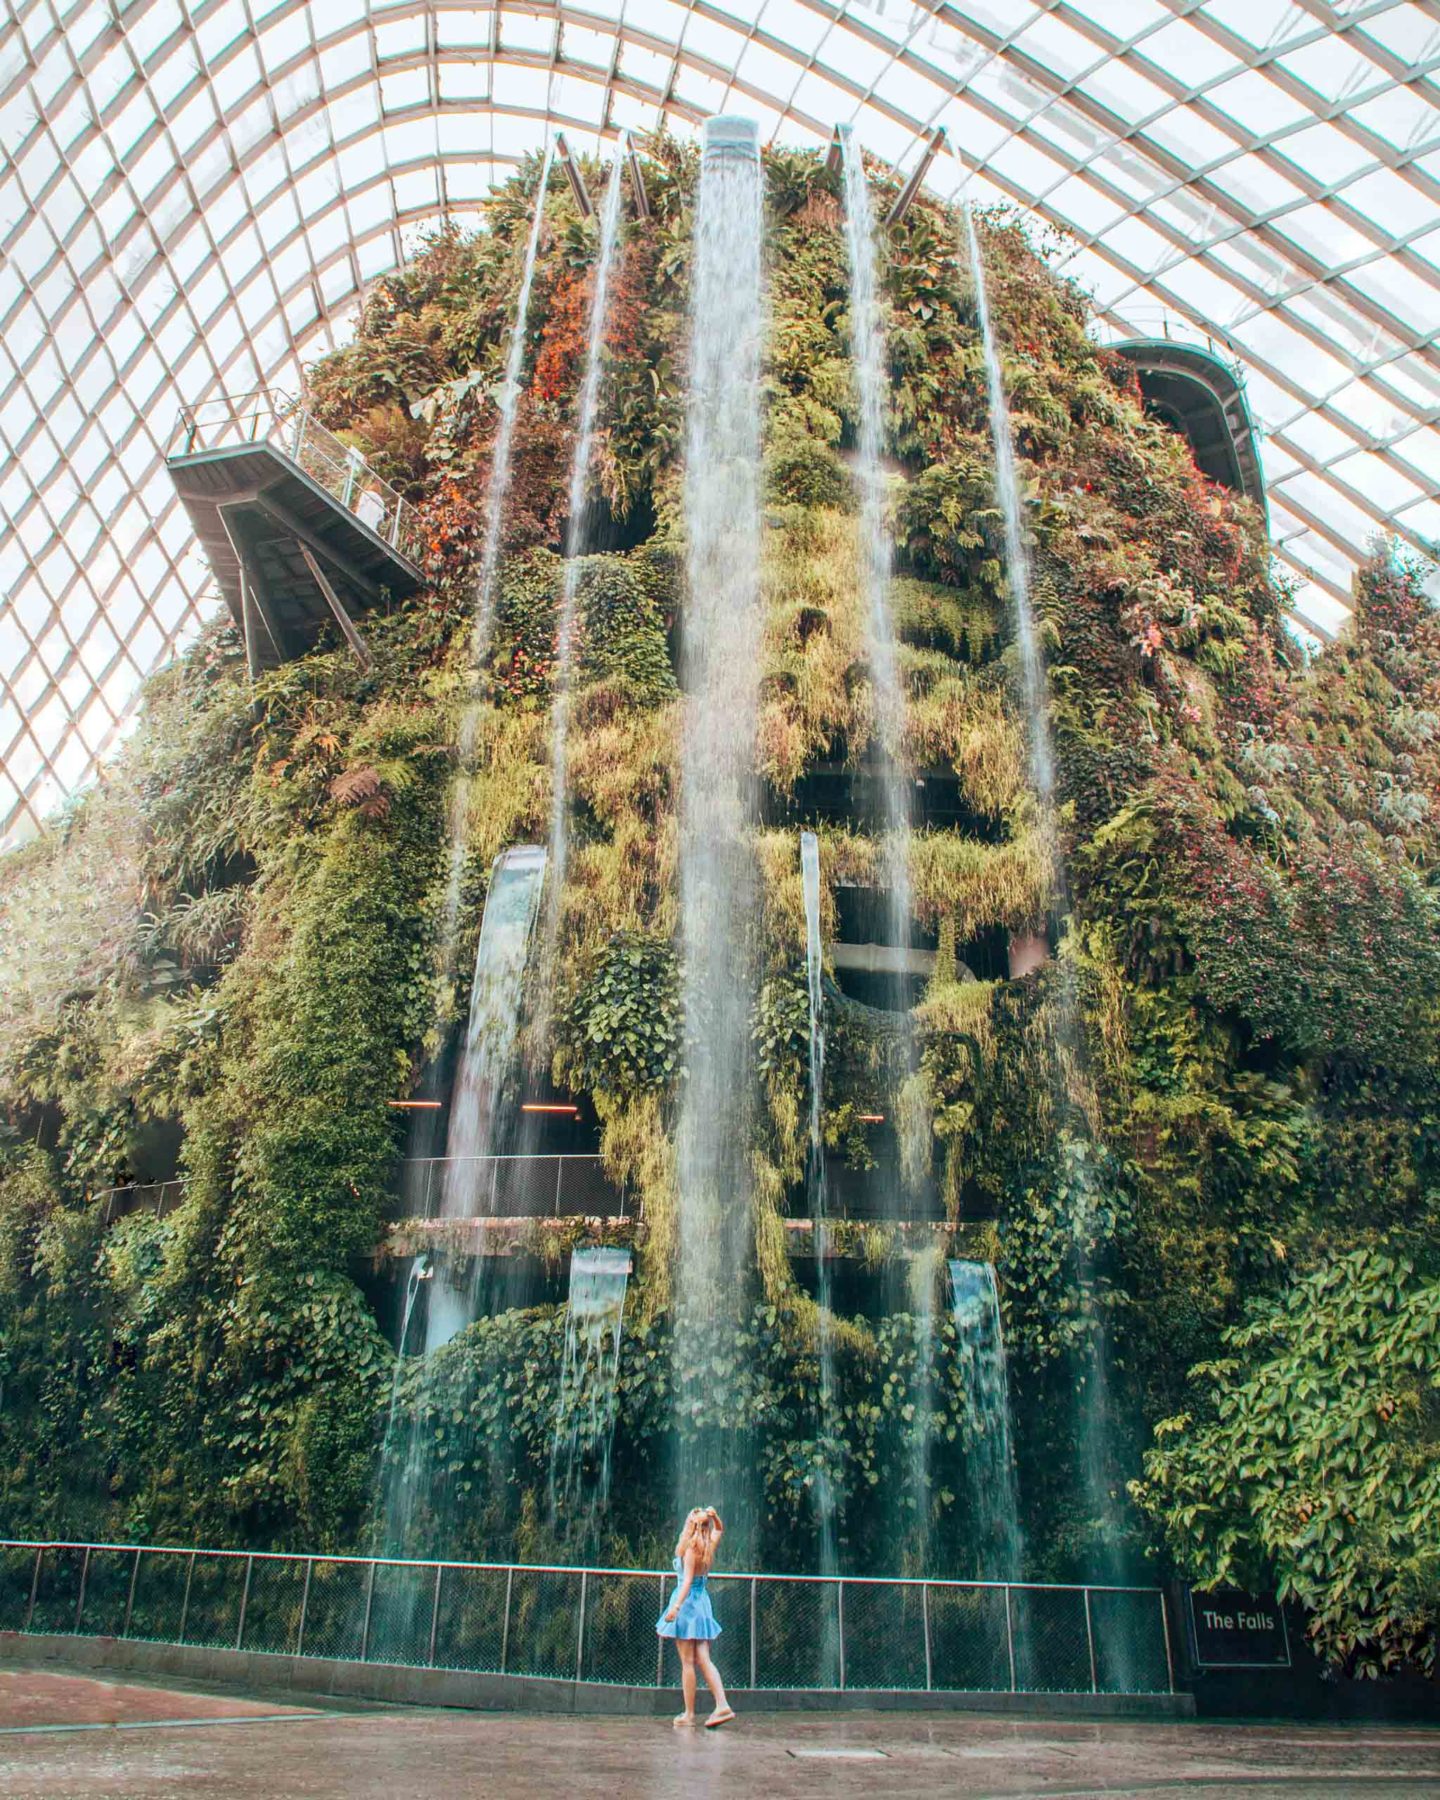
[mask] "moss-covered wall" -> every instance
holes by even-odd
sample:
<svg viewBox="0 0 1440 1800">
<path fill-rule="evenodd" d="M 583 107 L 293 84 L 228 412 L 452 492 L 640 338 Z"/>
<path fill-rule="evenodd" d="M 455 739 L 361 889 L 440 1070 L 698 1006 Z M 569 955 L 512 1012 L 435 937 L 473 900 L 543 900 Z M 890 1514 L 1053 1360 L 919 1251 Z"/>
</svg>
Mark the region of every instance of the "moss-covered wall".
<svg viewBox="0 0 1440 1800">
<path fill-rule="evenodd" d="M 832 1156 L 864 1166 L 879 1143 L 863 1113 L 918 1117 L 955 1246 L 997 1263 L 1009 1340 L 1029 1566 L 1044 1575 L 1096 1566 L 1104 1538 L 1136 1568 L 1284 1583 L 1314 1607 L 1325 1649 L 1356 1668 L 1430 1655 L 1437 1588 L 1436 1045 L 1440 632 L 1411 574 L 1383 547 L 1358 582 L 1354 629 L 1311 664 L 1284 628 L 1285 593 L 1252 507 L 1199 477 L 1182 442 L 1144 415 L 1131 370 L 1086 334 L 1087 305 L 1003 215 L 979 220 L 1024 482 L 1059 772 L 1062 897 L 1027 785 L 974 297 L 955 217 L 923 199 L 887 242 L 896 615 L 914 768 L 952 772 L 971 827 L 917 832 L 910 851 L 915 910 L 940 943 L 911 1077 L 865 1012 L 834 1001 L 824 1125 Z M 468 771 L 460 943 L 449 978 L 438 957 L 460 715 L 476 692 L 467 652 L 497 394 L 537 171 L 499 191 L 474 237 L 449 232 L 369 295 L 353 343 L 311 371 L 311 403 L 421 508 L 426 589 L 366 627 L 374 671 L 323 649 L 247 689 L 235 634 L 218 625 L 150 688 L 139 734 L 50 836 L 0 864 L 0 1523 L 7 1531 L 348 1545 L 368 1531 L 394 1356 L 375 1318 L 374 1262 L 397 1204 L 402 1111 L 458 1016 L 494 854 L 545 835 L 565 483 L 596 236 L 557 181 L 547 197 L 498 601 Z M 667 1291 L 676 1233 L 670 1130 L 684 1056 L 675 961 L 679 695 L 671 650 L 685 607 L 679 481 L 694 154 L 663 140 L 650 148 L 651 219 L 626 226 L 615 284 L 597 468 L 603 552 L 585 560 L 569 769 L 573 842 L 554 964 L 538 970 L 526 1056 L 595 1109 L 606 1166 L 644 1216 L 622 1234 L 641 1250 L 622 1359 L 611 1558 L 652 1555 L 667 1522 Z M 880 1300 L 837 1326 L 844 1427 L 819 1428 L 815 1310 L 783 1219 L 803 1178 L 807 1070 L 803 916 L 795 830 L 757 828 L 763 896 L 753 1331 L 722 1375 L 760 1443 L 770 1561 L 809 1564 L 820 1470 L 844 1499 L 844 1555 L 894 1568 L 926 1516 L 935 1567 L 967 1571 L 965 1360 L 943 1320 L 934 1390 L 918 1375 L 904 1232 L 841 1229 Z M 765 645 L 757 761 L 778 817 L 813 767 L 860 763 L 872 729 L 850 452 L 855 426 L 840 201 L 818 158 L 769 155 Z M 553 1306 L 485 1319 L 401 1390 L 434 1429 L 465 1520 L 446 1550 L 554 1551 L 544 1494 L 564 1320 Z M 178 1210 L 105 1224 L 100 1193 L 151 1166 L 177 1138 L 187 1189 Z M 1059 957 L 1023 980 L 964 980 L 967 941 L 1058 928 Z M 837 884 L 874 880 L 878 847 L 856 823 L 819 826 L 828 930 Z M 1105 1508 L 1082 1477 L 1076 1430 L 1103 1366 L 1114 1428 Z M 938 1448 L 926 1486 L 903 1447 L 927 1403 Z M 529 1234 L 553 1258 L 594 1226 Z M 1079 997 L 1082 1042 L 1065 1038 L 1061 992 Z"/>
</svg>

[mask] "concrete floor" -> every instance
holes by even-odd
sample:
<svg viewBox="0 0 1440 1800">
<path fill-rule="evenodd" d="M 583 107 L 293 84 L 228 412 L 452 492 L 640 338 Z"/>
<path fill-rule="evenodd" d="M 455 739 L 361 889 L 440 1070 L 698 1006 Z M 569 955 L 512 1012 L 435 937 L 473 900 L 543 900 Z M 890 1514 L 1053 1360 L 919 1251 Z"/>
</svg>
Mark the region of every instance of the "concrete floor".
<svg viewBox="0 0 1440 1800">
<path fill-rule="evenodd" d="M 1183 1794 L 1186 1799 L 1294 1800 L 1305 1795 L 1419 1796 L 1440 1794 L 1440 1732 L 1412 1728 L 1024 1722 L 974 1716 L 756 1717 L 718 1732 L 678 1731 L 655 1720 L 583 1719 L 356 1707 L 322 1711 L 266 1699 L 12 1668 L 0 1671 L 0 1794 L 11 1800 L 146 1800 L 153 1796 L 225 1796 L 227 1800 L 278 1800 L 288 1796 L 375 1797 L 605 1796 L 605 1800 L 715 1800 L 946 1795 L 954 1800 Z"/>
</svg>

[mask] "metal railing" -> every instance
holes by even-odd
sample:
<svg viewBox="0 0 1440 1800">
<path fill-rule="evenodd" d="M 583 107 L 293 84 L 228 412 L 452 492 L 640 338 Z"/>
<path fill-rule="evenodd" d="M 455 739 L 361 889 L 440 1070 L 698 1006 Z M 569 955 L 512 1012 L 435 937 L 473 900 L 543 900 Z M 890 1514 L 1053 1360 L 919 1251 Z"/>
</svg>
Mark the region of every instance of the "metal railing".
<svg viewBox="0 0 1440 1800">
<path fill-rule="evenodd" d="M 107 1225 L 121 1218 L 137 1212 L 146 1211 L 161 1219 L 174 1210 L 184 1200 L 187 1184 L 182 1178 L 150 1183 L 135 1183 L 98 1192 L 93 1198 L 103 1206 L 102 1224 Z"/>
<path fill-rule="evenodd" d="M 448 1227 L 465 1224 L 464 1218 L 440 1218 L 449 1171 L 463 1180 L 473 1217 L 531 1218 L 579 1216 L 624 1220 L 630 1217 L 626 1190 L 609 1179 L 598 1154 L 559 1154 L 407 1159 L 400 1164 L 397 1186 L 408 1224 L 428 1217 Z M 162 1219 L 183 1201 L 188 1185 L 182 1177 L 162 1182 L 130 1185 L 97 1192 L 93 1199 L 104 1207 L 104 1224 L 144 1210 Z"/>
<path fill-rule="evenodd" d="M 126 1639 L 471 1672 L 651 1687 L 673 1683 L 675 1670 L 654 1630 L 675 1578 L 656 1570 L 399 1560 L 105 1544 L 0 1539 L 0 1630 Z M 1175 1692 L 1168 1616 L 1160 1589 L 718 1573 L 709 1582 L 724 1632 L 720 1660 L 733 1686 L 761 1689 L 1147 1694 Z"/>
<path fill-rule="evenodd" d="M 459 1215 L 442 1220 L 443 1202 L 448 1193 L 464 1201 L 464 1217 L 532 1218 L 570 1216 L 627 1218 L 625 1190 L 611 1181 L 598 1154 L 534 1154 L 461 1157 L 409 1158 L 402 1164 L 400 1185 L 403 1204 L 410 1218 L 428 1218 L 451 1225 L 461 1221 Z"/>
<path fill-rule="evenodd" d="M 261 389 L 249 393 L 221 396 L 194 406 L 182 406 L 167 454 L 172 460 L 214 450 L 264 443 L 283 454 L 372 531 L 414 564 L 420 560 L 421 536 L 415 509 L 371 469 L 359 451 L 347 446 L 297 402 L 279 390 Z"/>
</svg>

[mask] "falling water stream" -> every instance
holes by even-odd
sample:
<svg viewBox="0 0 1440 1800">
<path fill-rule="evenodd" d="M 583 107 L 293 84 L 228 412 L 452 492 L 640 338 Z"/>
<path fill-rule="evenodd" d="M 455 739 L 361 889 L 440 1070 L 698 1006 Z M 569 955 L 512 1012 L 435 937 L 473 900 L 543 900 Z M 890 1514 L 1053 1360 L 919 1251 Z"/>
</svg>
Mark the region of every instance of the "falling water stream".
<svg viewBox="0 0 1440 1800">
<path fill-rule="evenodd" d="M 550 1468 L 550 1504 L 552 1520 L 575 1545 L 593 1540 L 608 1503 L 624 1306 L 632 1264 L 629 1250 L 609 1248 L 578 1248 L 572 1252 L 562 1371 Z"/>
<path fill-rule="evenodd" d="M 515 314 L 511 325 L 487 497 L 486 528 L 475 592 L 470 647 L 472 690 L 461 714 L 457 732 L 457 769 L 448 800 L 448 860 L 446 885 L 437 934 L 437 962 L 441 992 L 447 992 L 455 982 L 463 880 L 470 839 L 469 814 L 471 779 L 482 706 L 475 682 L 488 646 L 505 503 L 510 483 L 514 429 L 518 410 L 531 293 L 553 158 L 553 145 L 547 145 L 537 185 Z M 406 1212 L 415 1213 L 415 1198 L 409 1174 L 433 1153 L 433 1113 L 422 1110 L 412 1131 L 407 1159 Z M 427 1073 L 420 1095 L 433 1102 L 441 1101 L 442 1062 L 438 1058 Z"/>
<path fill-rule="evenodd" d="M 821 882 L 819 843 L 814 831 L 801 832 L 802 885 L 806 932 L 810 1091 L 808 1185 L 816 1248 L 817 1356 L 819 1371 L 818 1420 L 822 1451 L 816 1478 L 816 1509 L 819 1528 L 821 1574 L 839 1573 L 834 1485 L 830 1473 L 830 1446 L 839 1436 L 836 1412 L 834 1320 L 828 1218 L 828 1200 L 822 1118 L 825 1049 L 823 1011 L 823 949 L 820 914 Z"/>
<path fill-rule="evenodd" d="M 911 812 L 910 788 L 903 750 L 904 705 L 890 597 L 893 549 L 885 517 L 884 429 L 888 379 L 884 314 L 878 276 L 879 262 L 871 196 L 860 146 L 848 127 L 840 131 L 845 202 L 847 251 L 851 280 L 851 342 L 859 404 L 856 464 L 860 503 L 861 567 L 876 722 L 875 758 L 881 796 L 882 867 L 894 979 L 890 1006 L 903 1017 L 903 1036 L 899 1048 L 899 1087 L 909 1086 L 918 1064 L 906 971 L 913 927 L 909 864 Z M 910 1546 L 916 1568 L 928 1572 L 930 1559 L 932 1438 L 934 1427 L 936 1257 L 924 1251 L 912 1261 L 907 1298 L 916 1329 L 915 1394 L 909 1449 L 916 1510 Z M 902 1144 L 901 1167 L 908 1176 L 928 1163 L 930 1123 L 923 1110 L 910 1105 L 897 1109 L 897 1128 L 911 1140 Z"/>
<path fill-rule="evenodd" d="M 870 190 L 859 145 L 847 128 L 842 133 L 847 249 L 851 280 L 851 342 L 858 396 L 857 475 L 860 503 L 861 568 L 876 719 L 876 752 L 881 794 L 884 841 L 883 884 L 888 896 L 890 944 L 897 950 L 896 967 L 901 972 L 910 942 L 911 910 L 909 865 L 910 793 L 902 746 L 904 710 L 889 593 L 893 550 L 885 518 L 884 428 L 888 382 L 884 315 L 878 280 L 878 260 Z M 903 975 L 897 972 L 895 1010 L 907 1004 Z"/>
<path fill-rule="evenodd" d="M 619 220 L 626 145 L 622 137 L 614 159 L 602 207 L 599 244 L 590 313 L 586 360 L 581 384 L 569 484 L 564 576 L 558 626 L 556 687 L 552 712 L 552 798 L 550 844 L 550 898 L 547 913 L 548 964 L 553 961 L 568 854 L 567 761 L 574 642 L 581 558 L 584 549 L 588 494 L 608 311 L 608 298 Z"/>
<path fill-rule="evenodd" d="M 1048 717 L 1046 671 L 1035 627 L 1027 551 L 1012 432 L 1002 366 L 993 331 L 983 258 L 971 208 L 965 205 L 967 243 L 987 378 L 996 496 L 1003 516 L 1007 577 L 1026 719 L 1031 782 L 1040 810 L 1040 827 L 1050 851 L 1053 887 L 1062 898 L 1067 886 L 1055 815 L 1055 765 Z M 1095 1352 L 1079 1398 L 1077 1422 L 1082 1480 L 1093 1518 L 1101 1528 L 1104 1573 L 1112 1579 L 1119 1572 L 1113 1556 L 1117 1512 L 1111 1489 L 1113 1426 L 1108 1388 L 1108 1352 L 1101 1319 L 1091 1317 Z M 1057 1056 L 1054 1069 L 1057 1119 L 1066 1120 L 1077 1112 L 1075 1086 L 1084 1081 L 1083 1037 L 1072 960 L 1061 956 L 1055 986 Z M 1072 1228 L 1081 1290 L 1088 1298 L 1092 1274 L 1083 1218 L 1073 1217 Z M 1083 1194 L 1081 1206 L 1087 1210 L 1092 1196 Z"/>
<path fill-rule="evenodd" d="M 973 1435 L 967 1456 L 972 1520 L 976 1529 L 977 1573 L 980 1579 L 1010 1581 L 1020 1578 L 1021 1538 L 1011 1427 L 1008 1374 L 998 1294 L 991 1264 L 956 1259 L 949 1262 L 952 1314 L 965 1363 Z"/>
<path fill-rule="evenodd" d="M 754 1515 L 753 1459 L 741 1447 L 734 1424 L 734 1376 L 727 1373 L 751 1299 L 743 1272 L 752 1264 L 750 1152 L 753 1077 L 752 1014 L 757 992 L 751 941 L 758 904 L 752 828 L 757 812 L 756 733 L 760 655 L 760 409 L 762 185 L 757 126 L 748 120 L 719 116 L 704 127 L 693 249 L 685 490 L 687 599 L 682 626 L 681 677 L 687 703 L 681 756 L 680 891 L 687 1063 L 676 1136 L 679 1248 L 675 1277 L 677 1496 L 680 1505 L 715 1504 L 737 1528 L 734 1555 L 747 1554 Z"/>
<path fill-rule="evenodd" d="M 496 577 L 498 572 L 505 506 L 510 486 L 513 438 L 522 390 L 521 382 L 531 294 L 544 216 L 544 205 L 554 154 L 553 142 L 547 143 L 507 353 L 504 381 L 499 397 L 499 417 L 487 493 L 486 522 L 476 594 L 472 638 L 472 661 L 478 668 L 488 647 Z"/>
<path fill-rule="evenodd" d="M 458 1221 L 489 1213 L 495 1169 L 493 1154 L 500 1099 L 513 1065 L 520 1024 L 526 965 L 544 881 L 546 851 L 540 846 L 520 846 L 500 853 L 492 867 L 478 945 L 467 1029 L 453 1081 L 445 1162 L 432 1171 L 431 1197 L 436 1219 Z M 467 1244 L 460 1255 L 447 1250 L 439 1233 L 433 1251 L 415 1260 L 410 1271 L 383 1462 L 386 1502 L 383 1534 L 393 1548 L 405 1545 L 418 1509 L 431 1499 L 430 1444 L 417 1407 L 408 1422 L 398 1419 L 396 1400 L 405 1370 L 404 1351 L 420 1283 L 428 1285 L 423 1348 L 427 1359 L 469 1325 L 483 1306 L 485 1261 L 478 1243 Z"/>
</svg>

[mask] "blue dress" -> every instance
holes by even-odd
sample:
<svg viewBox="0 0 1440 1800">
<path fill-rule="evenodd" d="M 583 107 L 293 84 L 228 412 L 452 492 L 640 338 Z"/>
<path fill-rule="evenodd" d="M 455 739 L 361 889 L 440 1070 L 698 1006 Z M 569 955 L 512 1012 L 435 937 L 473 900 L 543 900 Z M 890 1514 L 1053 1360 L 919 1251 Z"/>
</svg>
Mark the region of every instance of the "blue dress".
<svg viewBox="0 0 1440 1800">
<path fill-rule="evenodd" d="M 694 1578 L 689 1592 L 674 1621 L 667 1620 L 663 1612 L 655 1628 L 660 1637 L 670 1639 L 696 1639 L 712 1641 L 720 1635 L 722 1628 L 715 1618 L 704 1575 L 698 1573 Z M 678 1584 L 666 1605 L 666 1613 L 673 1607 L 683 1576 L 683 1562 L 678 1556 L 673 1559 Z"/>
</svg>

